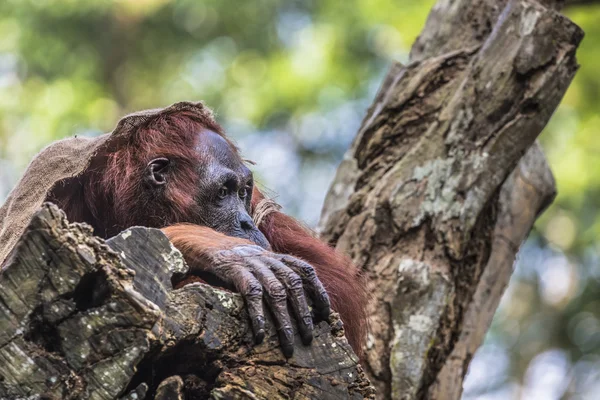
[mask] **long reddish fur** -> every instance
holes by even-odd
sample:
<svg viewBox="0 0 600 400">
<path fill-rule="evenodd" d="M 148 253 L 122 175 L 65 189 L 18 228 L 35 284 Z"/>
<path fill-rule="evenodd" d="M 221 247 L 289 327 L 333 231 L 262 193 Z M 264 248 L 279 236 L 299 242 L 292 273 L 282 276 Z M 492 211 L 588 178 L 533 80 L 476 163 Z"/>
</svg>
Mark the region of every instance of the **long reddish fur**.
<svg viewBox="0 0 600 400">
<path fill-rule="evenodd" d="M 214 120 L 202 118 L 188 112 L 181 111 L 175 114 L 162 115 L 154 118 L 131 134 L 125 143 L 119 143 L 114 149 L 108 148 L 93 162 L 99 167 L 92 166 L 84 181 L 85 204 L 95 223 L 96 234 L 105 237 L 110 237 L 130 226 L 139 225 L 142 220 L 145 226 L 160 228 L 170 224 L 189 222 L 198 212 L 199 207 L 194 196 L 197 192 L 198 182 L 196 168 L 201 161 L 194 149 L 197 143 L 199 131 L 209 129 L 223 136 L 237 153 L 237 149 L 227 138 L 220 127 Z M 169 159 L 174 169 L 161 202 L 151 195 L 144 187 L 141 179 L 147 164 L 156 157 L 164 157 Z M 152 207 L 145 206 L 152 203 Z"/>
<path fill-rule="evenodd" d="M 188 264 L 203 267 L 212 261 L 210 257 L 212 250 L 223 250 L 232 249 L 237 246 L 244 245 L 254 245 L 251 241 L 245 239 L 228 236 L 207 227 L 191 224 L 175 224 L 161 229 L 176 248 L 180 250 Z"/>
<path fill-rule="evenodd" d="M 231 238 L 206 227 L 184 224 L 192 220 L 198 207 L 193 196 L 198 186 L 194 169 L 201 161 L 193 149 L 198 139 L 198 131 L 209 129 L 223 136 L 237 152 L 237 148 L 225 136 L 221 127 L 213 119 L 201 119 L 184 111 L 154 118 L 131 135 L 126 143 L 121 143 L 114 149 L 107 148 L 94 160 L 89 170 L 80 180 L 80 188 L 58 196 L 49 195 L 49 199 L 63 208 L 71 221 L 87 222 L 93 226 L 96 234 L 105 238 L 110 237 L 131 226 L 138 225 L 161 228 L 189 262 L 194 264 L 207 262 L 205 256 L 210 248 L 230 248 L 238 244 L 249 243 L 243 239 Z M 312 265 L 329 294 L 333 309 L 339 313 L 344 323 L 346 335 L 355 352 L 360 355 L 366 339 L 367 321 L 367 295 L 363 279 L 358 270 L 349 259 L 315 237 L 313 233 L 296 220 L 280 212 L 275 212 L 266 216 L 259 227 L 276 252 L 301 258 Z M 156 199 L 149 198 L 140 179 L 148 162 L 155 157 L 167 157 L 175 163 L 176 173 L 171 178 L 162 203 L 156 205 Z M 264 197 L 255 187 L 252 202 L 253 207 Z M 152 201 L 153 208 L 146 207 Z"/>
<path fill-rule="evenodd" d="M 255 244 L 248 240 L 234 237 L 227 236 L 210 228 L 198 225 L 190 224 L 175 224 L 161 229 L 176 248 L 180 250 L 184 258 L 188 265 L 194 266 L 196 271 L 206 271 L 213 261 L 211 257 L 215 250 L 221 250 L 232 249 L 237 246 Z M 196 282 L 207 283 L 199 274 L 189 274 L 180 281 L 175 282 L 175 288 L 180 288 L 188 284 Z M 214 283 L 223 283 L 213 278 Z"/>
</svg>

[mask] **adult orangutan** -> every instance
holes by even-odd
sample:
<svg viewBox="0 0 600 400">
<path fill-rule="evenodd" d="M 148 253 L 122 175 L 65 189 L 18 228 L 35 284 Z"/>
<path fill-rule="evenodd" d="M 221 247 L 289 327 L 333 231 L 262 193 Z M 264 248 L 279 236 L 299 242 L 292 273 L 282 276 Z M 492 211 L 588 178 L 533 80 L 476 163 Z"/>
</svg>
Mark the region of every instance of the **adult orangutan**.
<svg viewBox="0 0 600 400">
<path fill-rule="evenodd" d="M 113 133 L 91 151 L 89 160 L 76 167 L 81 169 L 52 185 L 44 199 L 59 204 L 71 221 L 89 223 L 97 236 L 109 238 L 132 226 L 159 227 L 183 254 L 193 274 L 208 282 L 238 291 L 245 298 L 256 341 L 260 343 L 265 336 L 263 298 L 272 312 L 284 354 L 289 357 L 293 352 L 293 332 L 288 303 L 297 322 L 300 336 L 306 345 L 312 341 L 313 319 L 305 294 L 312 300 L 315 315 L 324 319 L 329 315 L 330 306 L 341 315 L 349 342 L 355 351 L 360 354 L 366 335 L 366 293 L 359 272 L 347 258 L 337 253 L 294 219 L 276 210 L 264 214 L 264 198 L 255 186 L 251 172 L 235 147 L 204 106 L 199 103 L 179 103 L 167 109 L 140 114 L 123 119 Z"/>
</svg>

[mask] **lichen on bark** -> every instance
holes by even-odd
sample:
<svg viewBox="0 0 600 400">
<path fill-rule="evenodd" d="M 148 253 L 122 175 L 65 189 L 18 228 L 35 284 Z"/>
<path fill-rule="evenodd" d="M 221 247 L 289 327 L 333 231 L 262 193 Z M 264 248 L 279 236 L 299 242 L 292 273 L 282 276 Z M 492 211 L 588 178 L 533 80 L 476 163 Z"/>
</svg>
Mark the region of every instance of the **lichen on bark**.
<svg viewBox="0 0 600 400">
<path fill-rule="evenodd" d="M 320 225 L 321 235 L 364 267 L 374 299 L 369 307 L 372 321 L 367 350 L 366 368 L 382 398 L 459 398 L 466 368 L 492 318 L 493 310 L 481 310 L 477 302 L 496 305 L 507 281 L 516 252 L 538 214 L 553 197 L 554 187 L 541 151 L 533 144 L 552 114 L 578 68 L 574 53 L 583 35 L 580 29 L 555 9 L 557 2 L 472 0 L 438 1 L 411 53 L 411 62 L 405 66 L 395 64 L 388 74 L 336 176 L 326 202 Z M 538 167 L 530 176 L 540 189 L 535 198 L 513 178 L 507 180 L 518 164 L 521 171 L 524 164 Z M 514 245 L 510 249 L 497 247 L 500 221 L 503 235 L 509 235 Z M 522 220 L 510 217 L 519 214 L 519 206 L 535 210 Z M 474 335 L 465 330 L 477 325 L 477 317 L 481 326 Z M 487 280 L 491 274 L 498 278 L 499 286 Z M 514 190 L 514 199 L 500 194 Z M 454 348 L 470 350 L 452 353 Z M 491 270 L 504 271 L 496 276 Z"/>
</svg>

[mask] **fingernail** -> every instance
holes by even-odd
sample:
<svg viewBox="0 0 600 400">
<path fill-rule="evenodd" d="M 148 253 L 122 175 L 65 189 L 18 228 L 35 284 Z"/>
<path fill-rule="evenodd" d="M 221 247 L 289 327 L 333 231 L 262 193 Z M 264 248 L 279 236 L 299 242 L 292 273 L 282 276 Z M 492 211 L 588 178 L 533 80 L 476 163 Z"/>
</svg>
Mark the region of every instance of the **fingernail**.
<svg viewBox="0 0 600 400">
<path fill-rule="evenodd" d="M 324 318 L 326 318 L 330 315 L 331 311 L 331 309 L 329 305 L 326 305 L 322 310 L 321 312 Z M 326 304 L 328 303 L 324 301 L 325 305 Z"/>
<path fill-rule="evenodd" d="M 265 331 L 262 329 L 261 329 L 257 331 L 255 335 L 255 344 L 261 344 L 263 341 L 265 337 Z"/>
<path fill-rule="evenodd" d="M 304 345 L 310 345 L 313 339 L 313 335 L 312 331 L 306 331 L 308 332 L 304 332 L 302 336 L 302 341 Z"/>
<path fill-rule="evenodd" d="M 313 338 L 313 326 L 312 317 L 308 316 L 303 318 L 303 329 L 301 329 L 301 335 L 302 341 L 304 345 L 308 345 L 312 342 Z"/>
<path fill-rule="evenodd" d="M 254 320 L 255 338 L 255 343 L 258 344 L 262 343 L 265 337 L 264 323 L 264 319 L 260 317 L 256 317 Z"/>
<path fill-rule="evenodd" d="M 280 342 L 281 342 L 282 351 L 285 357 L 288 358 L 292 357 L 294 350 L 293 344 L 293 340 L 294 336 L 292 328 L 284 328 L 281 332 L 281 338 Z"/>
<path fill-rule="evenodd" d="M 286 358 L 290 358 L 293 356 L 294 350 L 293 344 L 282 344 L 281 348 L 283 353 Z"/>
</svg>

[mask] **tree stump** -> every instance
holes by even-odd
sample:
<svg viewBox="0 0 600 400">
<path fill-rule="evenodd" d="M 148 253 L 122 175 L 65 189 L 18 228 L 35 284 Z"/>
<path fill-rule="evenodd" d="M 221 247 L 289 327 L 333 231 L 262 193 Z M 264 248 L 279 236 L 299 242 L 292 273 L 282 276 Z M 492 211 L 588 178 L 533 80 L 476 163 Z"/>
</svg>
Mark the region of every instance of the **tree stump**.
<svg viewBox="0 0 600 400">
<path fill-rule="evenodd" d="M 181 256 L 160 230 L 135 227 L 106 242 L 92 235 L 91 229 L 83 224 L 70 224 L 56 206 L 46 203 L 32 220 L 0 276 L 0 399 L 245 399 L 293 398 L 298 399 L 355 399 L 374 398 L 374 393 L 346 339 L 338 315 L 316 325 L 313 345 L 305 347 L 297 336 L 294 356 L 287 360 L 281 353 L 276 333 L 270 320 L 264 344 L 255 346 L 244 304 L 239 295 L 198 282 L 173 291 L 171 275 L 184 273 L 187 268 Z"/>
</svg>

